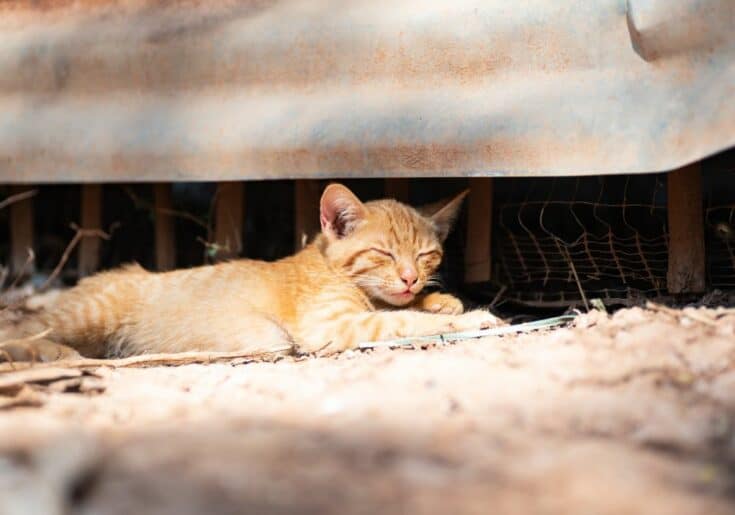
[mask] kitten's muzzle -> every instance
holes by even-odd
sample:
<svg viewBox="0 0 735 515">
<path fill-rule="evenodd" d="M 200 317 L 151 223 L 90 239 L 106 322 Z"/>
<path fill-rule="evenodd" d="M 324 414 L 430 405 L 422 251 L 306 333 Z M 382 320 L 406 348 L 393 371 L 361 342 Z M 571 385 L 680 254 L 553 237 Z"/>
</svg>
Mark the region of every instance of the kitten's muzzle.
<svg viewBox="0 0 735 515">
<path fill-rule="evenodd" d="M 414 280 L 412 285 L 408 286 L 404 281 L 403 286 L 405 287 L 401 288 L 397 285 L 396 290 L 387 292 L 390 297 L 397 300 L 399 304 L 405 304 L 413 300 L 416 295 L 423 289 L 423 285 Z"/>
</svg>

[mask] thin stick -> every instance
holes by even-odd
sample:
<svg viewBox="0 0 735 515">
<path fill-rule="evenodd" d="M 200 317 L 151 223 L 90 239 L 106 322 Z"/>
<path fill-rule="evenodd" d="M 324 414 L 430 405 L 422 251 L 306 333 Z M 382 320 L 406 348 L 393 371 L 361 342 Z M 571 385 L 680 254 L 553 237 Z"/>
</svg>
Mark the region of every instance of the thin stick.
<svg viewBox="0 0 735 515">
<path fill-rule="evenodd" d="M 6 290 L 12 290 L 16 288 L 21 279 L 25 276 L 25 272 L 29 265 L 35 261 L 35 253 L 31 248 L 27 248 L 28 256 L 21 269 L 11 284 Z M 24 295 L 13 303 L 0 306 L 0 312 L 4 311 L 11 308 L 15 308 L 22 304 L 26 300 L 28 296 Z M 0 284 L 4 283 L 5 278 L 4 276 Z"/>
<path fill-rule="evenodd" d="M 109 233 L 101 230 L 102 229 L 86 229 L 80 228 L 76 223 L 71 223 L 70 227 L 76 231 L 74 236 L 65 249 L 60 260 L 51 274 L 38 290 L 41 292 L 45 291 L 52 282 L 59 274 L 70 257 L 71 254 L 81 239 L 85 237 L 99 237 L 108 241 L 111 237 L 111 234 L 118 225 L 119 224 L 113 224 L 110 229 Z"/>
<path fill-rule="evenodd" d="M 189 213 L 168 208 L 154 208 L 155 211 L 165 215 L 177 217 L 188 220 L 205 229 L 205 230 L 209 230 L 208 224 L 203 221 L 199 218 Z"/>
<path fill-rule="evenodd" d="M 29 337 L 23 339 L 30 341 L 34 341 L 45 337 L 51 333 L 53 329 L 52 328 L 48 328 L 44 330 Z"/>
<path fill-rule="evenodd" d="M 590 307 L 586 296 L 580 281 L 575 267 L 568 250 L 566 247 L 562 246 L 564 250 L 569 264 L 576 282 L 579 291 L 586 309 L 588 311 L 590 311 Z"/>
<path fill-rule="evenodd" d="M 27 269 L 29 265 L 35 261 L 35 254 L 32 248 L 27 248 L 28 255 L 26 260 L 20 270 L 11 284 L 8 289 L 13 289 L 17 286 L 20 281 L 24 276 Z"/>
<path fill-rule="evenodd" d="M 507 285 L 503 285 L 491 302 L 489 306 L 490 308 L 494 308 L 500 300 L 507 289 Z"/>
<path fill-rule="evenodd" d="M 170 216 L 182 218 L 192 222 L 208 231 L 208 235 L 211 229 L 210 225 L 205 222 L 200 218 L 186 212 L 168 208 L 162 208 L 156 207 L 150 203 L 136 195 L 130 187 L 124 187 L 123 189 L 126 193 L 136 205 L 141 206 L 150 211 Z"/>
<path fill-rule="evenodd" d="M 292 352 L 292 346 L 284 346 L 270 351 L 256 352 L 190 352 L 142 355 L 118 359 L 100 359 L 86 358 L 55 361 L 45 363 L 41 362 L 35 364 L 28 362 L 14 362 L 14 368 L 5 363 L 0 364 L 0 373 L 8 369 L 17 370 L 31 368 L 76 368 L 83 369 L 87 368 L 106 367 L 117 368 L 163 366 L 175 366 L 198 363 L 208 363 L 225 362 L 240 358 L 259 360 L 278 358 Z"/>
<path fill-rule="evenodd" d="M 33 248 L 34 233 L 33 214 L 34 210 L 33 203 L 29 197 L 33 196 L 34 192 L 22 191 L 6 199 L 5 205 L 10 205 L 10 268 L 13 273 L 16 273 L 23 268 L 26 256 L 26 248 Z M 12 191 L 17 191 L 18 187 L 14 187 Z"/>
<path fill-rule="evenodd" d="M 30 198 L 34 196 L 38 193 L 38 189 L 34 189 L 15 194 L 8 197 L 2 201 L 0 201 L 0 210 L 4 209 L 10 205 Z"/>
</svg>

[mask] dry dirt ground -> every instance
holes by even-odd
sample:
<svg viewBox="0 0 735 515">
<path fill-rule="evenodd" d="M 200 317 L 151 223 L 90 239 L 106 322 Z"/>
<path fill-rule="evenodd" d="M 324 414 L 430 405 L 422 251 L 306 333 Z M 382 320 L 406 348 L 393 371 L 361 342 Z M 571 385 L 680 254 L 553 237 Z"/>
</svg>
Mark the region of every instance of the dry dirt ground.
<svg viewBox="0 0 735 515">
<path fill-rule="evenodd" d="M 207 513 L 391 514 L 462 513 L 706 514 L 735 513 L 735 311 L 721 309 L 631 309 L 610 316 L 596 311 L 578 318 L 572 327 L 531 334 L 474 340 L 443 347 L 355 352 L 331 358 L 284 359 L 274 362 L 242 362 L 142 368 L 93 367 L 82 377 L 41 378 L 22 388 L 6 383 L 0 413 L 0 513 L 56 514 Z"/>
</svg>

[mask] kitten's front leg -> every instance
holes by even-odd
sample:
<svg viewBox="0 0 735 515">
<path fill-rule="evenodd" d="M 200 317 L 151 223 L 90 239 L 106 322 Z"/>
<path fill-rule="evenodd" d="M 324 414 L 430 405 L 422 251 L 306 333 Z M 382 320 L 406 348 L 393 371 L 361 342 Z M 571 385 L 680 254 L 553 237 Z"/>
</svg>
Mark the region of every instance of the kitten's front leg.
<svg viewBox="0 0 735 515">
<path fill-rule="evenodd" d="M 418 310 L 434 313 L 451 314 L 456 315 L 464 312 L 464 307 L 461 301 L 452 295 L 444 293 L 432 292 L 418 298 L 414 306 Z"/>
<path fill-rule="evenodd" d="M 328 354 L 356 348 L 363 342 L 386 340 L 397 338 L 409 338 L 415 336 L 424 336 L 492 327 L 502 325 L 502 321 L 487 311 L 478 310 L 458 315 L 434 314 L 406 310 L 404 311 L 385 311 L 346 313 L 332 319 L 313 319 L 303 331 L 296 350 L 300 353 L 311 353 L 318 352 Z"/>
</svg>

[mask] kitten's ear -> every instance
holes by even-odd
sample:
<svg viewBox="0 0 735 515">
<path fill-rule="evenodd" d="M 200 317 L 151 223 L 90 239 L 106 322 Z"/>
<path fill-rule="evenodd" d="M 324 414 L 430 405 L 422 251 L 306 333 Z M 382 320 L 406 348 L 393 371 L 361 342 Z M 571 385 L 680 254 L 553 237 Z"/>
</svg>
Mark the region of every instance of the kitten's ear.
<svg viewBox="0 0 735 515">
<path fill-rule="evenodd" d="M 463 201 L 469 192 L 469 190 L 465 190 L 449 201 L 441 203 L 440 205 L 434 204 L 427 206 L 423 209 L 430 209 L 434 212 L 428 216 L 435 225 L 439 237 L 442 242 L 445 240 L 452 228 L 460 211 Z"/>
<path fill-rule="evenodd" d="M 330 184 L 323 192 L 320 203 L 320 219 L 322 231 L 327 237 L 334 238 L 343 238 L 349 235 L 360 221 L 365 217 L 365 207 L 361 201 L 346 187 L 340 184 Z"/>
</svg>

